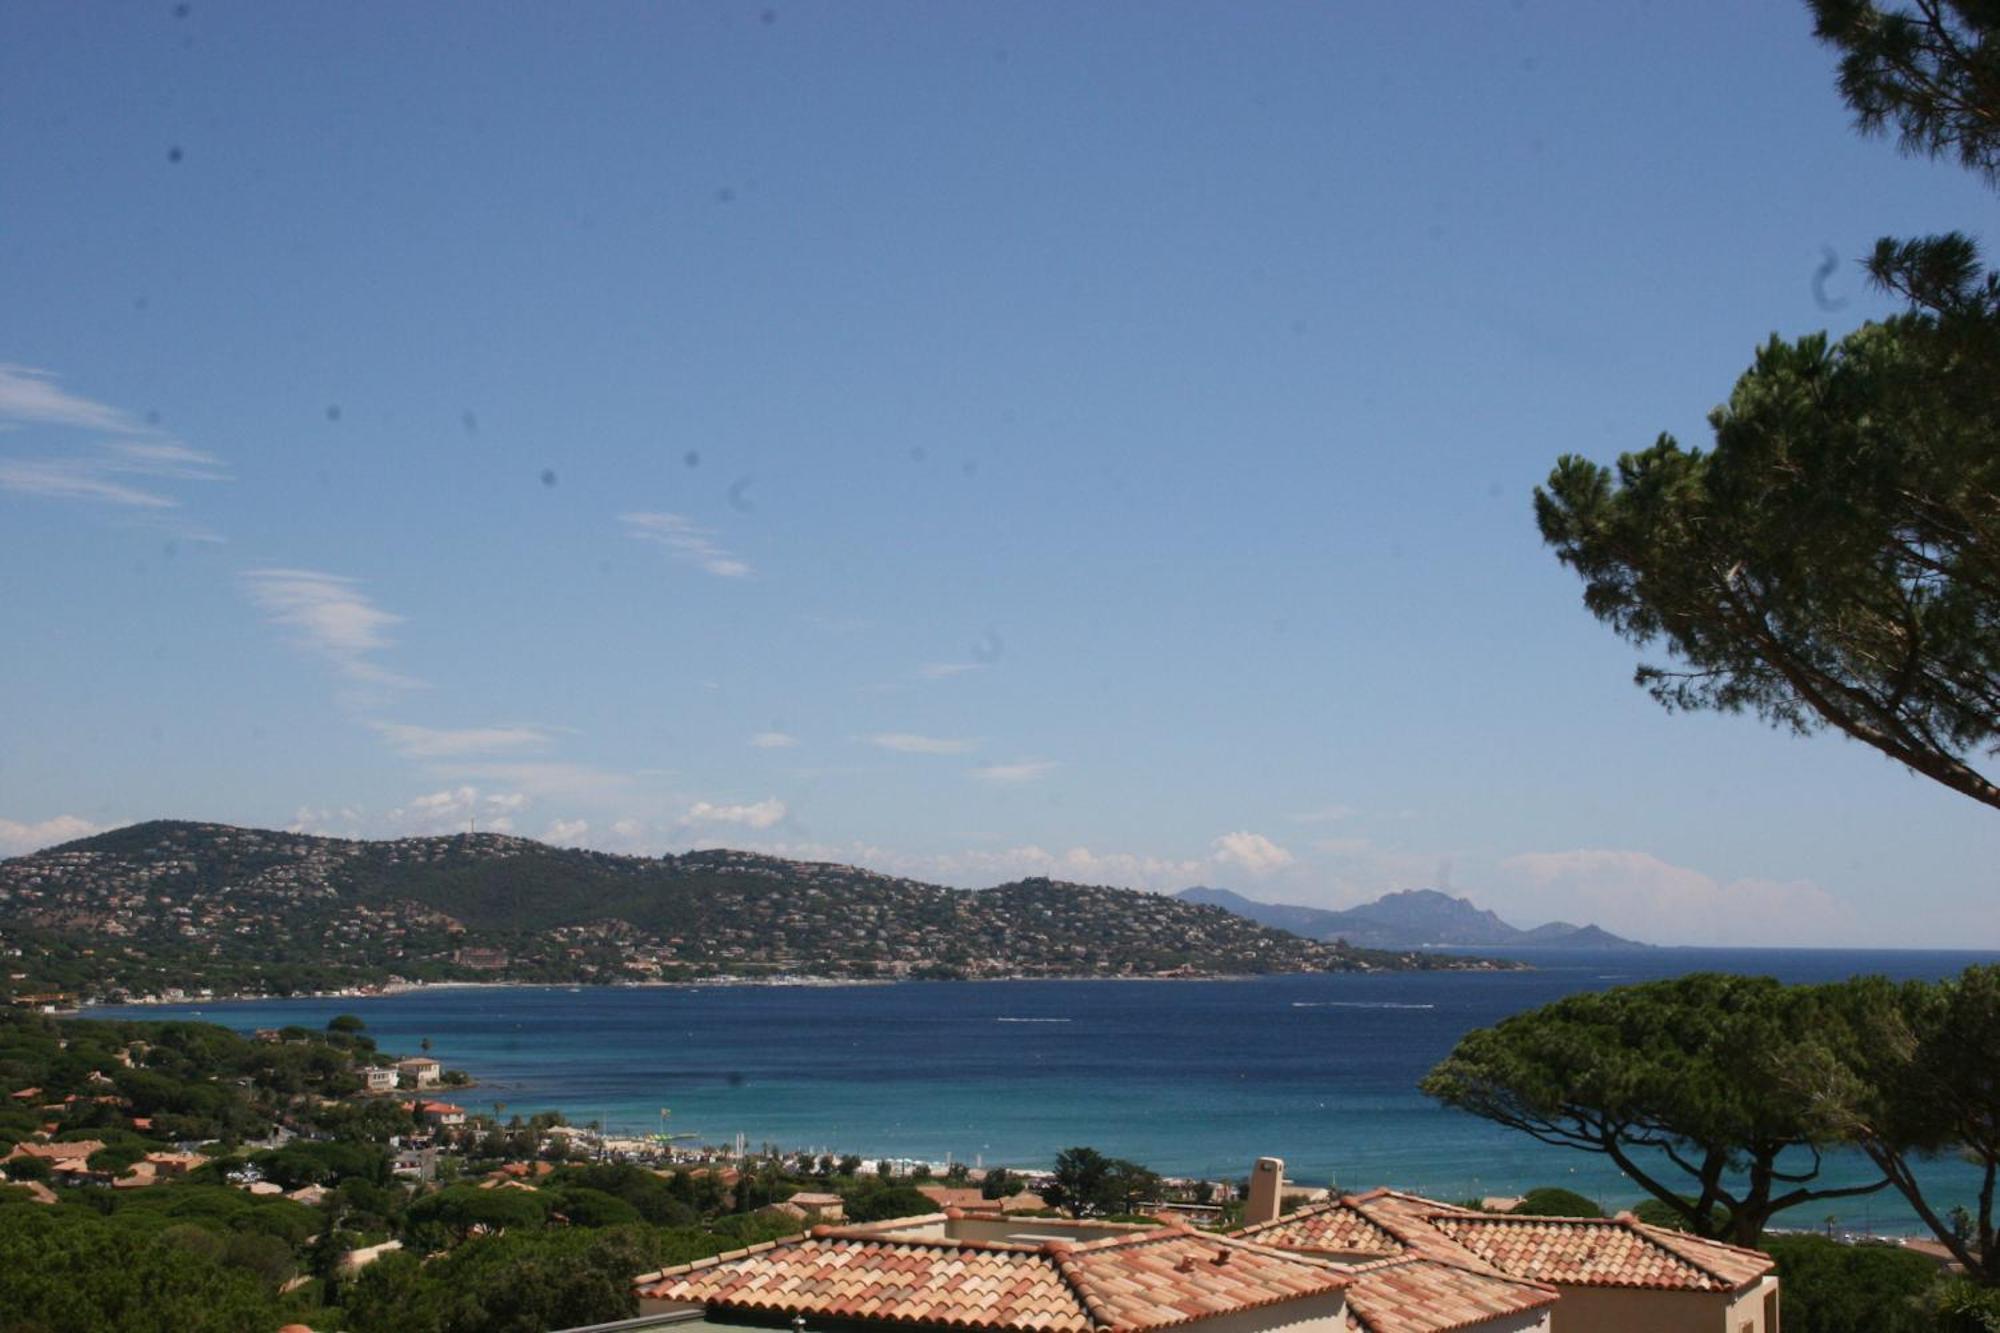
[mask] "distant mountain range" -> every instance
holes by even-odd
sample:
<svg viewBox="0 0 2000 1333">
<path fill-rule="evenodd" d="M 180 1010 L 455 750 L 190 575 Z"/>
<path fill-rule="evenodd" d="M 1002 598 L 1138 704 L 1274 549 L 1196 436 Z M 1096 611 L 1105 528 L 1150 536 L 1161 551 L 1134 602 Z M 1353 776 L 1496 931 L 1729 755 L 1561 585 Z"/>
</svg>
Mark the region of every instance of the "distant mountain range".
<svg viewBox="0 0 2000 1333">
<path fill-rule="evenodd" d="M 1324 942 L 1343 940 L 1351 946 L 1380 949 L 1405 949 L 1444 946 L 1491 948 L 1597 949 L 1651 947 L 1610 934 L 1597 926 L 1552 922 L 1527 930 L 1518 929 L 1466 899 L 1428 888 L 1389 893 L 1373 902 L 1340 911 L 1254 901 L 1228 890 L 1197 886 L 1183 890 L 1177 897 L 1194 904 L 1221 907 L 1255 922 Z"/>
<path fill-rule="evenodd" d="M 574 983 L 805 976 L 845 979 L 1196 976 L 1494 966 L 1482 959 L 1336 945 L 1269 928 L 1222 910 L 1140 891 L 1029 879 L 971 892 L 851 868 L 720 849 L 649 858 L 567 849 L 494 833 L 366 842 L 212 824 L 158 821 L 96 835 L 0 864 L 0 1002 L 11 990 L 144 997 L 179 992 L 284 993 L 387 981 L 476 979 Z"/>
</svg>

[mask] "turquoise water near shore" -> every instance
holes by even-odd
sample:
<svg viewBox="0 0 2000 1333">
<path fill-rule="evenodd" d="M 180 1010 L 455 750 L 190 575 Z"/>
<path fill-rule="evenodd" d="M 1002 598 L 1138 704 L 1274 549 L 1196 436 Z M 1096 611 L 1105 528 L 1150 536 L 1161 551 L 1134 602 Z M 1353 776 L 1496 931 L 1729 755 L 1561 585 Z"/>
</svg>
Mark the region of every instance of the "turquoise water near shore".
<svg viewBox="0 0 2000 1333">
<path fill-rule="evenodd" d="M 1546 1146 L 1423 1099 L 1414 1084 L 1467 1031 L 1567 994 L 1701 969 L 1766 974 L 1801 983 L 1867 973 L 1938 979 L 2000 954 L 1887 951 L 1665 949 L 1528 955 L 1534 972 L 1407 973 L 1166 982 L 1032 981 L 826 987 L 432 988 L 387 997 L 231 1002 L 94 1011 L 136 1018 L 198 1017 L 242 1030 L 291 1024 L 319 1026 L 338 1012 L 358 1013 L 385 1049 L 414 1053 L 427 1036 L 438 1059 L 480 1080 L 457 1099 L 475 1111 L 550 1109 L 635 1134 L 658 1130 L 669 1107 L 673 1129 L 717 1144 L 732 1140 L 906 1158 L 1045 1166 L 1062 1147 L 1084 1143 L 1172 1174 L 1237 1177 L 1262 1153 L 1285 1157 L 1294 1180 L 1355 1190 L 1385 1182 L 1453 1199 L 1561 1183 L 1616 1207 L 1636 1202 L 1640 1192 L 1595 1156 Z M 1825 1204 L 1789 1222 L 1880 1232 L 1921 1230 L 1906 1204 L 1888 1192 Z M 1927 1176 L 1970 1194 L 1971 1171 L 1951 1159 L 1930 1165 Z M 1858 1183 L 1866 1164 L 1846 1155 L 1831 1160 L 1827 1175 Z"/>
</svg>

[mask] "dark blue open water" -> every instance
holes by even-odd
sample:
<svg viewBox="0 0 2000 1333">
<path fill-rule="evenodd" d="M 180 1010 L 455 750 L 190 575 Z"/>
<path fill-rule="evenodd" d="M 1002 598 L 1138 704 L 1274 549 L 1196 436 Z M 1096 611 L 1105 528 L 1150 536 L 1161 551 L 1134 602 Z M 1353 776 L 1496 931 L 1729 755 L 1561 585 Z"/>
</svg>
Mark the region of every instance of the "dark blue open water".
<svg viewBox="0 0 2000 1333">
<path fill-rule="evenodd" d="M 317 1027 L 338 1012 L 359 1013 L 385 1049 L 412 1052 L 429 1036 L 437 1057 L 481 1081 L 459 1099 L 478 1111 L 503 1101 L 509 1114 L 548 1108 L 638 1134 L 660 1129 L 664 1107 L 676 1132 L 880 1156 L 1046 1165 L 1062 1147 L 1084 1143 L 1176 1175 L 1241 1176 L 1258 1154 L 1283 1155 L 1294 1180 L 1359 1189 L 1383 1182 L 1453 1199 L 1562 1183 L 1618 1207 L 1637 1201 L 1638 1191 L 1595 1156 L 1552 1148 L 1425 1100 L 1414 1084 L 1467 1031 L 1573 992 L 1703 969 L 1765 974 L 1803 983 L 1874 971 L 1899 978 L 1939 978 L 2000 954 L 1885 951 L 1664 949 L 1583 954 L 1536 953 L 1534 972 L 1344 975 L 1213 982 L 1071 982 L 915 983 L 859 987 L 443 988 L 379 998 L 241 1002 L 117 1011 L 129 1017 L 200 1017 L 243 1030 L 294 1023 Z M 1918 1231 L 1906 1204 L 1887 1193 L 1822 1206 L 1791 1224 L 1818 1227 L 1832 1211 L 1848 1229 Z M 1970 1180 L 1968 1169 L 1948 1160 L 1932 1170 L 1941 1186 Z M 1828 1174 L 1859 1180 L 1863 1162 L 1836 1159 Z"/>
</svg>

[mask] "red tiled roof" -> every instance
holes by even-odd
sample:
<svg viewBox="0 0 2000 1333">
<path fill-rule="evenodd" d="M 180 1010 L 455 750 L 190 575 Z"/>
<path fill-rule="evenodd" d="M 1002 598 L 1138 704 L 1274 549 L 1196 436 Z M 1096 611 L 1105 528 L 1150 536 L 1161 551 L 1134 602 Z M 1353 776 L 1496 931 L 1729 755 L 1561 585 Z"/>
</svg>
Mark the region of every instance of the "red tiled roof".
<svg viewBox="0 0 2000 1333">
<path fill-rule="evenodd" d="M 982 1191 L 976 1187 L 953 1187 L 937 1185 L 921 1185 L 916 1187 L 917 1191 L 941 1209 L 954 1207 L 971 1210 L 975 1210 L 996 1206 L 983 1197 Z"/>
<path fill-rule="evenodd" d="M 1347 1285 L 1347 1276 L 1329 1266 L 1307 1262 L 1273 1249 L 1169 1227 L 1062 1248 L 1053 1247 L 1064 1274 L 1081 1295 L 1101 1326 L 1119 1329 L 1161 1328 L 1192 1320 L 1338 1291 Z"/>
<path fill-rule="evenodd" d="M 1476 1272 L 1445 1262 L 1406 1255 L 1355 1267 L 1347 1296 L 1348 1324 L 1367 1333 L 1438 1333 L 1471 1327 L 1492 1319 L 1536 1309 L 1556 1302 L 1560 1294 L 1549 1287 L 1492 1274 Z"/>
<path fill-rule="evenodd" d="M 1235 1234 L 1269 1245 L 1311 1252 L 1338 1251 L 1414 1255 L 1484 1274 L 1555 1284 L 1714 1291 L 1734 1290 L 1760 1279 L 1774 1264 L 1765 1254 L 1650 1226 L 1625 1213 L 1614 1219 L 1529 1218 L 1481 1213 L 1396 1191 L 1379 1189 L 1305 1209 Z"/>
<path fill-rule="evenodd" d="M 1322 1253 L 1393 1255 L 1408 1252 L 1410 1245 L 1379 1225 L 1352 1203 L 1341 1201 L 1309 1207 L 1270 1221 L 1246 1227 L 1233 1233 L 1241 1238 L 1284 1249 Z"/>
<path fill-rule="evenodd" d="M 812 1237 L 736 1251 L 642 1279 L 642 1297 L 791 1315 L 888 1320 L 998 1329 L 1084 1333 L 1093 1326 L 1087 1311 L 1048 1255 L 1022 1248 L 945 1246 L 934 1243 Z"/>
<path fill-rule="evenodd" d="M 822 1227 L 805 1237 L 732 1253 L 642 1278 L 639 1293 L 648 1298 L 778 1314 L 919 1323 L 1031 1333 L 1092 1333 L 1096 1330 L 1158 1329 L 1219 1315 L 1341 1290 L 1349 1279 L 1331 1267 L 1258 1246 L 1175 1228 L 1145 1228 L 1082 1243 L 1051 1241 L 1036 1244 L 919 1239 L 875 1229 Z"/>
<path fill-rule="evenodd" d="M 1612 1219 L 1592 1219 L 1492 1216 L 1439 1216 L 1431 1224 L 1487 1261 L 1512 1275 L 1563 1285 L 1714 1291 L 1731 1291 L 1760 1279 L 1774 1265 L 1769 1255 L 1642 1224 L 1628 1214 Z"/>
<path fill-rule="evenodd" d="M 74 1161 L 80 1162 L 104 1148 L 105 1143 L 95 1140 L 76 1141 L 41 1144 L 26 1142 L 15 1145 L 12 1156 L 35 1157 L 52 1162 Z"/>
</svg>

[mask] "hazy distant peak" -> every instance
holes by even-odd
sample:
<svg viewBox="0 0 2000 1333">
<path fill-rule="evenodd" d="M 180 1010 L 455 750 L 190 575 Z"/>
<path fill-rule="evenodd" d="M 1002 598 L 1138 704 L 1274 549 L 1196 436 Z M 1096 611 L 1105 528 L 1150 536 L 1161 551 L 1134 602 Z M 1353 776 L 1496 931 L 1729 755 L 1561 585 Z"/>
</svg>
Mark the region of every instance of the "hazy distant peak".
<svg viewBox="0 0 2000 1333">
<path fill-rule="evenodd" d="M 1225 889 L 1202 886 L 1183 890 L 1180 896 L 1188 901 L 1225 908 L 1262 924 L 1324 941 L 1343 939 L 1357 946 L 1375 948 L 1412 948 L 1430 945 L 1490 947 L 1585 948 L 1642 947 L 1593 925 L 1576 926 L 1566 922 L 1553 922 L 1522 931 L 1467 898 L 1430 887 L 1392 891 L 1371 902 L 1338 911 L 1285 904 L 1261 903 Z"/>
</svg>

